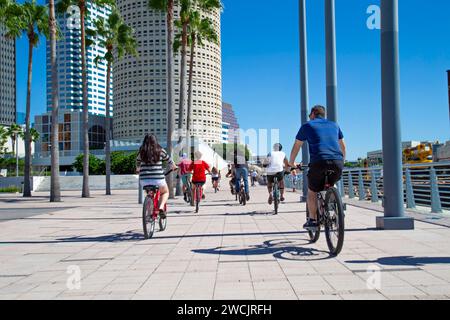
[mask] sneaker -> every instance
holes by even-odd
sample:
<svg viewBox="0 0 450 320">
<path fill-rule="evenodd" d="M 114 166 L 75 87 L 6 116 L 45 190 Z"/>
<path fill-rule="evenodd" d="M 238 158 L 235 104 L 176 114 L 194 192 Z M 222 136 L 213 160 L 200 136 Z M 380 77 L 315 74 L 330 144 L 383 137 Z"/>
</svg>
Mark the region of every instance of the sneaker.
<svg viewBox="0 0 450 320">
<path fill-rule="evenodd" d="M 205 198 L 206 200 L 206 197 L 204 193 L 202 196 L 203 201 Z"/>
<path fill-rule="evenodd" d="M 184 201 L 187 202 L 187 195 L 188 194 L 184 193 Z"/>
<path fill-rule="evenodd" d="M 159 214 L 160 218 L 162 219 L 166 219 L 167 217 L 167 213 L 162 209 L 160 209 Z"/>
<path fill-rule="evenodd" d="M 272 205 L 273 201 L 273 198 L 272 193 L 269 197 L 268 201 L 269 205 Z"/>
<path fill-rule="evenodd" d="M 250 195 L 248 192 L 246 195 L 246 201 L 250 201 Z"/>
<path fill-rule="evenodd" d="M 311 219 L 308 219 L 307 223 L 304 224 L 303 228 L 309 231 L 317 231 L 318 227 L 318 225 L 316 221 Z"/>
<path fill-rule="evenodd" d="M 282 196 L 280 199 L 281 202 L 284 202 L 285 200 L 284 196 L 283 198 Z"/>
</svg>

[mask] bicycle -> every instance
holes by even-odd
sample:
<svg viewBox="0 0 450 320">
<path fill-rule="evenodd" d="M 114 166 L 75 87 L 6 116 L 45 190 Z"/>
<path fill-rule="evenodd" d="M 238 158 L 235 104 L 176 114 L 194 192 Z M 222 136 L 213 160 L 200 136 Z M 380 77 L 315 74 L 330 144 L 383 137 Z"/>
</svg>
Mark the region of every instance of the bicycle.
<svg viewBox="0 0 450 320">
<path fill-rule="evenodd" d="M 274 211 L 275 211 L 274 215 L 277 215 L 278 213 L 279 205 L 281 202 L 281 196 L 280 187 L 278 179 L 278 175 L 274 177 L 272 196 L 273 197 Z M 284 175 L 288 175 L 290 173 L 284 172 Z"/>
<path fill-rule="evenodd" d="M 143 206 L 143 224 L 144 236 L 147 240 L 152 238 L 154 234 L 156 222 L 158 221 L 159 227 L 161 232 L 166 230 L 167 226 L 167 218 L 162 219 L 159 215 L 159 205 L 161 194 L 158 186 L 153 186 L 144 186 L 143 188 L 146 193 L 145 200 Z M 170 174 L 174 170 L 172 170 L 166 173 L 166 176 Z M 167 204 L 163 210 L 167 213 Z"/>
<path fill-rule="evenodd" d="M 335 187 L 330 185 L 329 181 L 329 177 L 335 173 L 333 170 L 328 170 L 325 174 L 325 187 L 324 191 L 317 193 L 317 198 L 318 210 L 317 214 L 318 228 L 315 230 L 308 230 L 311 243 L 315 243 L 319 240 L 322 226 L 324 227 L 327 244 L 330 251 L 331 255 L 336 256 L 341 252 L 344 244 L 345 224 L 345 219 L 344 206 L 339 191 Z M 310 213 L 307 205 L 307 219 L 310 219 Z M 302 166 L 297 168 L 301 170 L 309 167 Z"/>
<path fill-rule="evenodd" d="M 194 187 L 194 201 L 196 209 L 195 212 L 198 213 L 199 211 L 200 204 L 201 200 L 203 197 L 203 183 L 196 183 Z"/>
<path fill-rule="evenodd" d="M 239 200 L 239 204 L 245 206 L 246 206 L 247 202 L 247 195 L 245 191 L 244 177 L 243 179 L 242 177 L 240 184 L 240 189 L 238 194 L 237 192 L 237 200 Z"/>
</svg>

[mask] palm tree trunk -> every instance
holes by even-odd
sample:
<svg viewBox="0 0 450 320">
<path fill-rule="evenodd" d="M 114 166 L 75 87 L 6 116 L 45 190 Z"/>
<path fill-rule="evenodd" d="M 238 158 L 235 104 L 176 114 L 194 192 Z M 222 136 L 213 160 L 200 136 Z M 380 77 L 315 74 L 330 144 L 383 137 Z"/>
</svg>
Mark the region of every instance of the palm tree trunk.
<svg viewBox="0 0 450 320">
<path fill-rule="evenodd" d="M 26 105 L 26 115 L 25 144 L 25 157 L 24 180 L 24 188 L 23 197 L 31 197 L 31 186 L 30 182 L 31 170 L 31 152 L 30 129 L 30 121 L 31 99 L 31 93 L 32 73 L 33 51 L 33 32 L 29 36 L 29 47 L 28 70 L 27 92 Z"/>
<path fill-rule="evenodd" d="M 193 74 L 194 68 L 195 46 L 195 36 L 193 36 L 191 41 L 191 45 L 189 74 L 188 100 L 187 119 L 187 131 L 186 129 L 187 139 L 188 151 L 190 154 L 191 146 L 191 132 L 190 134 L 191 126 L 191 117 L 192 113 L 193 95 L 192 96 L 193 89 Z"/>
<path fill-rule="evenodd" d="M 82 74 L 83 106 L 83 126 L 84 144 L 83 148 L 84 153 L 83 166 L 83 178 L 82 197 L 86 198 L 90 197 L 89 184 L 89 122 L 88 124 L 89 118 L 88 111 L 89 113 L 88 96 L 87 80 L 86 59 L 86 54 L 85 31 L 85 15 L 86 7 L 83 5 L 80 6 L 81 24 L 81 48 L 82 70 Z"/>
<path fill-rule="evenodd" d="M 183 137 L 184 111 L 185 97 L 185 87 L 186 65 L 186 60 L 187 52 L 186 54 L 187 44 L 187 25 L 184 22 L 182 32 L 182 41 L 181 56 L 180 79 L 179 105 L 178 126 L 180 138 L 179 137 L 179 142 L 181 142 Z"/>
<path fill-rule="evenodd" d="M 12 148 L 13 156 L 17 155 L 16 154 L 15 148 L 16 140 L 16 134 L 15 134 L 11 136 Z"/>
<path fill-rule="evenodd" d="M 111 62 L 108 61 L 107 66 L 107 77 L 106 100 L 106 136 L 105 153 L 106 175 L 106 195 L 111 195 L 111 162 L 110 143 L 111 139 L 110 116 L 110 89 L 111 67 Z"/>
<path fill-rule="evenodd" d="M 50 202 L 61 202 L 60 182 L 59 177 L 60 173 L 59 168 L 59 145 L 58 141 L 59 129 L 59 98 L 58 85 L 57 70 L 56 47 L 56 33 L 55 4 L 54 0 L 49 0 L 49 13 L 50 41 L 51 57 L 52 89 L 52 110 L 51 129 L 52 133 L 51 142 L 51 179 Z"/>
<path fill-rule="evenodd" d="M 173 20 L 174 4 L 174 0 L 169 0 L 167 8 L 167 72 L 167 119 L 168 123 L 167 136 L 167 151 L 169 155 L 173 157 L 172 137 L 173 131 L 173 39 L 172 41 L 173 33 Z M 172 199 L 174 198 L 173 182 L 173 176 L 172 174 L 167 177 L 167 182 L 169 189 L 169 198 Z"/>
</svg>

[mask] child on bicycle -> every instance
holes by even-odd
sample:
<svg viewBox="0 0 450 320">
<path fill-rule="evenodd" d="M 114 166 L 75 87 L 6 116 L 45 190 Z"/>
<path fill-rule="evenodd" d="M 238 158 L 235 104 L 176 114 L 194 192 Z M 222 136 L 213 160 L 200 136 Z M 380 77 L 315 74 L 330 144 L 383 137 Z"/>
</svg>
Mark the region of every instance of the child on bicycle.
<svg viewBox="0 0 450 320">
<path fill-rule="evenodd" d="M 165 179 L 165 175 L 163 167 L 163 162 L 167 162 L 168 166 L 171 170 L 175 170 L 177 168 L 169 155 L 159 144 L 156 137 L 153 135 L 146 135 L 142 145 L 140 148 L 136 162 L 136 170 L 139 175 L 140 187 L 153 186 L 159 187 L 161 195 L 159 207 L 160 217 L 165 220 L 166 216 L 165 207 L 169 197 L 169 190 Z"/>
<path fill-rule="evenodd" d="M 205 161 L 201 160 L 201 159 L 203 155 L 200 151 L 196 151 L 194 154 L 194 161 L 189 168 L 190 169 L 188 170 L 193 172 L 192 183 L 194 186 L 198 185 L 202 185 L 202 189 L 203 191 L 203 187 L 207 181 L 205 172 L 211 173 L 209 165 Z M 195 188 L 193 188 L 192 193 L 192 199 L 196 198 L 195 197 Z M 205 197 L 203 192 L 202 191 L 203 197 L 202 195 L 203 200 Z"/>
<path fill-rule="evenodd" d="M 214 188 L 218 190 L 220 178 L 221 178 L 221 174 L 219 170 L 215 167 L 213 167 L 211 171 L 212 183 Z"/>
</svg>

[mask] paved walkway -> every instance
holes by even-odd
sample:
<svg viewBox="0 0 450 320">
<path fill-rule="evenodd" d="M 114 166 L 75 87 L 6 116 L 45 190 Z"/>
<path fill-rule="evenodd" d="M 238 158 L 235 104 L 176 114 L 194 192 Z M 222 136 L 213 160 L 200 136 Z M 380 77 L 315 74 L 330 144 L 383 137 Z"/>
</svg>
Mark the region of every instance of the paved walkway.
<svg viewBox="0 0 450 320">
<path fill-rule="evenodd" d="M 279 216 L 272 216 L 263 186 L 252 189 L 252 200 L 247 207 L 238 206 L 227 191 L 207 195 L 207 201 L 201 206 L 201 213 L 197 215 L 179 200 L 172 203 L 167 232 L 156 234 L 154 239 L 146 241 L 142 238 L 141 210 L 135 193 L 122 191 L 109 198 L 95 192 L 92 199 L 80 199 L 78 193 L 64 193 L 64 203 L 49 204 L 44 193 L 26 201 L 8 196 L 0 196 L 0 218 L 7 217 L 0 224 L 0 299 L 404 299 L 450 299 L 450 228 L 417 221 L 415 231 L 378 231 L 373 229 L 377 212 L 349 206 L 346 219 L 347 229 L 344 250 L 338 258 L 329 258 L 324 235 L 316 245 L 311 245 L 301 227 L 305 220 L 305 205 L 297 202 L 298 194 L 289 193 Z M 15 214 L 23 218 L 12 220 Z"/>
</svg>

